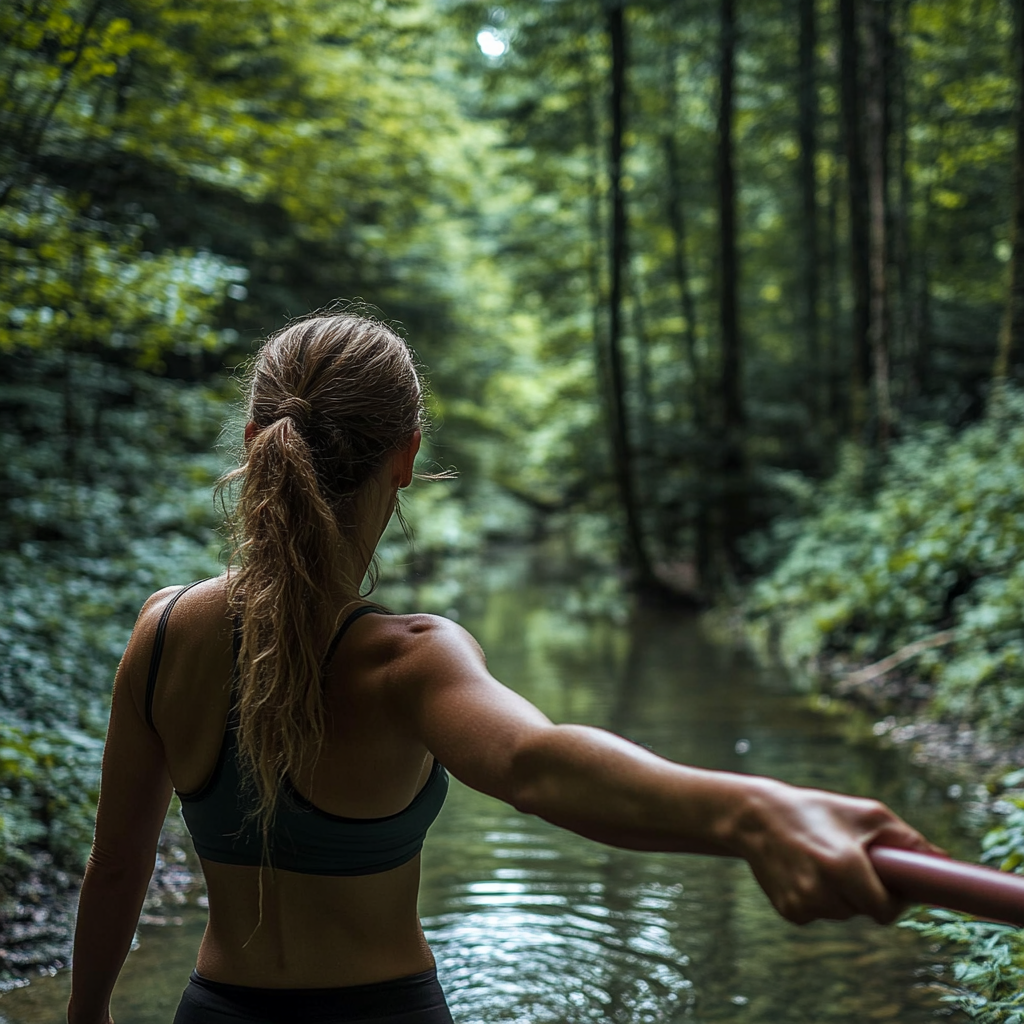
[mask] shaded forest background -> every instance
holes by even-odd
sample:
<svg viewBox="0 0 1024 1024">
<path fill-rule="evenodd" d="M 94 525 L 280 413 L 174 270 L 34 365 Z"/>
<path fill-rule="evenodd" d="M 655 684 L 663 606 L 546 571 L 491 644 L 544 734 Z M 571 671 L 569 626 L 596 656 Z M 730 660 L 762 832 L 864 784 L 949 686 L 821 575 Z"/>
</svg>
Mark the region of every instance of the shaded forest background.
<svg viewBox="0 0 1024 1024">
<path fill-rule="evenodd" d="M 1017 392 L 1024 328 L 1024 131 L 1020 117 L 1024 20 L 1017 0 L 700 0 L 629 3 L 528 0 L 502 7 L 457 0 L 12 0 L 0 7 L 0 599 L 0 868 L 12 879 L 38 847 L 72 868 L 87 854 L 110 678 L 139 604 L 154 588 L 217 572 L 222 545 L 209 493 L 239 435 L 231 375 L 267 331 L 338 298 L 361 298 L 400 324 L 427 370 L 435 428 L 424 459 L 461 470 L 458 484 L 414 488 L 408 512 L 417 532 L 415 572 L 494 542 L 552 539 L 568 563 L 614 569 L 642 597 L 695 604 L 743 600 L 754 632 L 793 664 L 835 655 L 864 663 L 903 650 L 935 713 L 1005 739 L 1021 734 L 1023 702 L 1024 401 Z M 403 541 L 388 538 L 382 558 L 394 581 L 411 571 Z"/>
</svg>

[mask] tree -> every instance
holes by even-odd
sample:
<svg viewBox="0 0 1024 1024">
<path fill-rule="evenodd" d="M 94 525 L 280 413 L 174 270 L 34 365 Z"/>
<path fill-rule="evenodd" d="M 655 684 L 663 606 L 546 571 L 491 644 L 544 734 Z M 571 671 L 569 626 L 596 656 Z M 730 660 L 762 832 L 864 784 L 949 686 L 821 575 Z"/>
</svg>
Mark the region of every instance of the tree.
<svg viewBox="0 0 1024 1024">
<path fill-rule="evenodd" d="M 744 365 L 739 322 L 738 293 L 739 274 L 737 240 L 736 189 L 733 150 L 735 56 L 737 27 L 734 0 L 720 0 L 719 72 L 717 174 L 718 182 L 720 373 L 719 381 L 721 494 L 717 514 L 724 565 L 719 568 L 719 573 L 732 567 L 736 557 L 736 543 L 746 527 L 744 430 L 746 425 L 744 401 Z"/>
<path fill-rule="evenodd" d="M 1000 330 L 993 374 L 998 382 L 1008 377 L 1012 360 L 1024 341 L 1024 1 L 1013 0 L 1014 26 L 1013 53 L 1016 76 L 1015 139 L 1012 194 L 1012 216 L 1010 228 L 1010 250 L 1007 300 Z"/>
<path fill-rule="evenodd" d="M 642 589 L 651 589 L 657 586 L 647 549 L 633 480 L 634 468 L 626 399 L 625 367 L 622 352 L 622 312 L 624 277 L 628 261 L 627 216 L 622 176 L 627 58 L 626 28 L 623 5 L 615 4 L 607 10 L 607 28 L 611 52 L 609 165 L 609 195 L 611 207 L 611 231 L 609 249 L 609 325 L 608 330 L 609 420 L 615 464 L 615 473 L 626 522 L 626 532 L 631 562 L 637 575 L 637 585 Z"/>
<path fill-rule="evenodd" d="M 864 67 L 866 87 L 865 134 L 866 138 L 869 220 L 869 313 L 868 334 L 871 352 L 877 441 L 882 448 L 887 446 L 892 428 L 892 414 L 890 393 L 889 294 L 889 225 L 891 217 L 889 198 L 889 166 L 888 155 L 890 128 L 889 78 L 891 41 L 889 0 L 872 0 L 864 9 L 866 42 Z"/>
<path fill-rule="evenodd" d="M 860 64 L 860 46 L 858 36 L 857 0 L 839 0 L 841 103 L 845 157 L 847 166 L 850 276 L 853 298 L 853 308 L 851 325 L 852 355 L 850 395 L 850 427 L 853 438 L 860 438 L 865 424 L 867 389 L 871 374 L 869 339 L 869 315 L 870 297 L 868 259 L 868 207 L 867 180 L 863 154 Z"/>
<path fill-rule="evenodd" d="M 800 0 L 798 7 L 799 35 L 798 135 L 800 144 L 801 252 L 806 358 L 809 373 L 808 404 L 814 410 L 819 421 L 823 412 L 820 393 L 824 376 L 823 371 L 819 324 L 819 269 L 820 255 L 817 201 L 817 126 L 818 112 L 816 62 L 817 24 L 814 0 Z"/>
<path fill-rule="evenodd" d="M 697 318 L 688 251 L 688 234 L 681 177 L 680 161 L 675 131 L 678 114 L 676 99 L 677 86 L 675 53 L 669 52 L 665 88 L 668 98 L 667 123 L 662 136 L 662 144 L 665 166 L 665 211 L 672 238 L 672 272 L 678 292 L 678 298 L 683 324 L 684 349 L 691 380 L 690 399 L 695 425 L 702 430 L 706 426 L 705 399 L 703 392 L 703 376 L 697 353 Z"/>
</svg>

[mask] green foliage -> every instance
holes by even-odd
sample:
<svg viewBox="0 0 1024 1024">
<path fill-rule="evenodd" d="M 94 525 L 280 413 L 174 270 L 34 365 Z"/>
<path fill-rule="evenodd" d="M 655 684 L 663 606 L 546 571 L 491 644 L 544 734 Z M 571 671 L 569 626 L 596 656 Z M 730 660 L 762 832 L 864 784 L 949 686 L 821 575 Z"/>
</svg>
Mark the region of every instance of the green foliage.
<svg viewBox="0 0 1024 1024">
<path fill-rule="evenodd" d="M 0 819 L 0 868 L 28 863 L 27 852 L 31 846 L 44 843 L 58 863 L 80 866 L 87 855 L 92 837 L 102 741 L 95 733 L 59 724 L 52 726 L 22 726 L 16 723 L 2 723 L 0 727 L 0 793 L 3 809 Z"/>
<path fill-rule="evenodd" d="M 143 224 L 113 224 L 94 219 L 76 209 L 73 197 L 64 190 L 36 186 L 20 191 L 18 201 L 0 209 L 0 265 L 5 268 L 5 287 L 0 299 L 0 349 L 103 345 L 133 353 L 138 365 L 155 365 L 165 351 L 216 350 L 226 337 L 210 324 L 229 284 L 246 279 L 248 272 L 208 253 L 178 252 L 156 256 L 142 250 Z"/>
<path fill-rule="evenodd" d="M 933 910 L 928 912 L 928 918 L 902 922 L 904 926 L 942 943 L 967 948 L 953 963 L 953 990 L 941 997 L 981 1024 L 1022 1024 L 1024 1020 L 1024 930 L 977 920 L 947 911 Z M 993 808 L 1002 818 L 1001 823 L 989 831 L 983 842 L 983 859 L 1005 870 L 1021 873 L 1024 866 L 1024 789 L 1018 788 L 1024 781 L 1024 769 L 1013 773 L 1002 781 L 1004 789 Z"/>
<path fill-rule="evenodd" d="M 1003 3 L 984 0 L 968 8 L 935 0 L 920 0 L 910 6 L 908 32 L 911 102 L 917 114 L 907 171 L 915 183 L 913 191 L 914 213 L 931 256 L 944 269 L 934 291 L 946 313 L 938 327 L 947 337 L 958 329 L 951 323 L 972 308 L 984 318 L 1003 303 L 1004 278 L 999 266 L 1009 258 L 1007 221 L 993 222 L 993 200 L 1002 214 L 1007 213 L 1013 136 L 1010 118 L 1014 103 L 1015 82 L 1010 62 L 1013 10 Z"/>
<path fill-rule="evenodd" d="M 1003 870 L 1024 873 L 1024 787 L 1024 769 L 1012 773 L 1002 780 L 1003 791 L 994 809 L 1002 818 L 1002 822 L 988 832 L 983 842 L 983 858 Z"/>
<path fill-rule="evenodd" d="M 807 493 L 807 515 L 778 524 L 770 535 L 751 543 L 751 556 L 763 565 L 778 562 L 753 588 L 747 604 L 753 635 L 774 643 L 784 660 L 796 666 L 828 652 L 871 661 L 940 630 L 955 630 L 956 642 L 918 656 L 914 673 L 934 685 L 932 707 L 936 714 L 978 723 L 995 734 L 1020 733 L 1024 722 L 1024 628 L 1019 613 L 1024 592 L 1024 575 L 1018 555 L 1024 542 L 1024 496 L 1020 468 L 1024 455 L 1024 394 L 1009 389 L 996 400 L 988 417 L 957 434 L 943 426 L 922 427 L 893 446 L 889 461 L 877 473 L 877 485 L 869 490 L 862 458 L 851 452 L 842 470 L 819 492 Z"/>
<path fill-rule="evenodd" d="M 163 586 L 217 573 L 220 546 L 209 488 L 222 463 L 209 453 L 220 430 L 221 403 L 213 392 L 162 380 L 135 369 L 121 369 L 89 356 L 27 350 L 0 356 L 0 483 L 4 499 L 0 536 L 0 703 L 4 710 L 0 738 L 0 867 L 15 871 L 31 845 L 47 846 L 59 864 L 81 868 L 91 840 L 99 766 L 111 681 L 139 607 L 148 594 Z"/>
</svg>

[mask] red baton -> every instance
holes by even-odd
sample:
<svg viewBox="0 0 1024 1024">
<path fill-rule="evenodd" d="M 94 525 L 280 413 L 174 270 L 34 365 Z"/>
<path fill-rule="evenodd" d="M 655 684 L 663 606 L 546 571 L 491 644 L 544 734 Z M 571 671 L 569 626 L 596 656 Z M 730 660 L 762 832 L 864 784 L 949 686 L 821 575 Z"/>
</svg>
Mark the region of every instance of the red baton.
<svg viewBox="0 0 1024 1024">
<path fill-rule="evenodd" d="M 891 892 L 910 901 L 932 904 L 1024 928 L 1024 877 L 948 858 L 884 846 L 873 846 L 868 852 L 879 877 Z"/>
</svg>

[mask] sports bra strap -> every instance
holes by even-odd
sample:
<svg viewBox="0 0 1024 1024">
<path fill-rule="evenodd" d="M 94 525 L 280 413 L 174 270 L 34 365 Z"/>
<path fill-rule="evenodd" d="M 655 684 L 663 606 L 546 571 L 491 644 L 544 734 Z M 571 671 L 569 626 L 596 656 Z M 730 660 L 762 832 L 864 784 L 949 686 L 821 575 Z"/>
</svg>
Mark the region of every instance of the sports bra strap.
<svg viewBox="0 0 1024 1024">
<path fill-rule="evenodd" d="M 150 663 L 145 696 L 145 715 L 147 724 L 150 728 L 154 728 L 152 713 L 152 708 L 166 630 L 170 615 L 179 598 L 188 590 L 204 581 L 200 580 L 183 587 L 172 597 L 164 609 L 159 620 Z"/>
<path fill-rule="evenodd" d="M 333 657 L 342 638 L 356 620 L 366 614 L 373 612 L 381 614 L 392 614 L 385 609 L 371 605 L 366 605 L 356 609 L 346 617 L 330 642 L 325 656 L 321 664 L 324 670 Z M 236 711 L 236 705 L 238 678 L 238 657 L 241 649 L 242 635 L 242 624 L 240 616 L 235 618 L 233 629 L 233 663 L 234 667 L 232 679 L 232 710 L 229 714 L 234 715 Z"/>
<path fill-rule="evenodd" d="M 325 669 L 330 663 L 342 638 L 355 621 L 367 613 L 392 614 L 385 609 L 374 605 L 365 605 L 354 610 L 343 622 L 330 643 L 322 664 Z"/>
<path fill-rule="evenodd" d="M 145 702 L 146 723 L 153 729 L 152 708 L 166 630 L 170 615 L 179 598 L 187 591 L 202 581 L 197 581 L 182 588 L 172 597 L 163 611 L 159 620 L 148 675 Z M 354 610 L 344 621 L 331 641 L 323 663 L 326 667 L 332 658 L 343 636 L 355 621 L 367 613 L 392 614 L 386 610 L 372 605 L 366 605 Z M 236 620 L 233 631 L 232 641 L 234 661 L 236 665 L 241 643 L 241 623 Z"/>
</svg>

